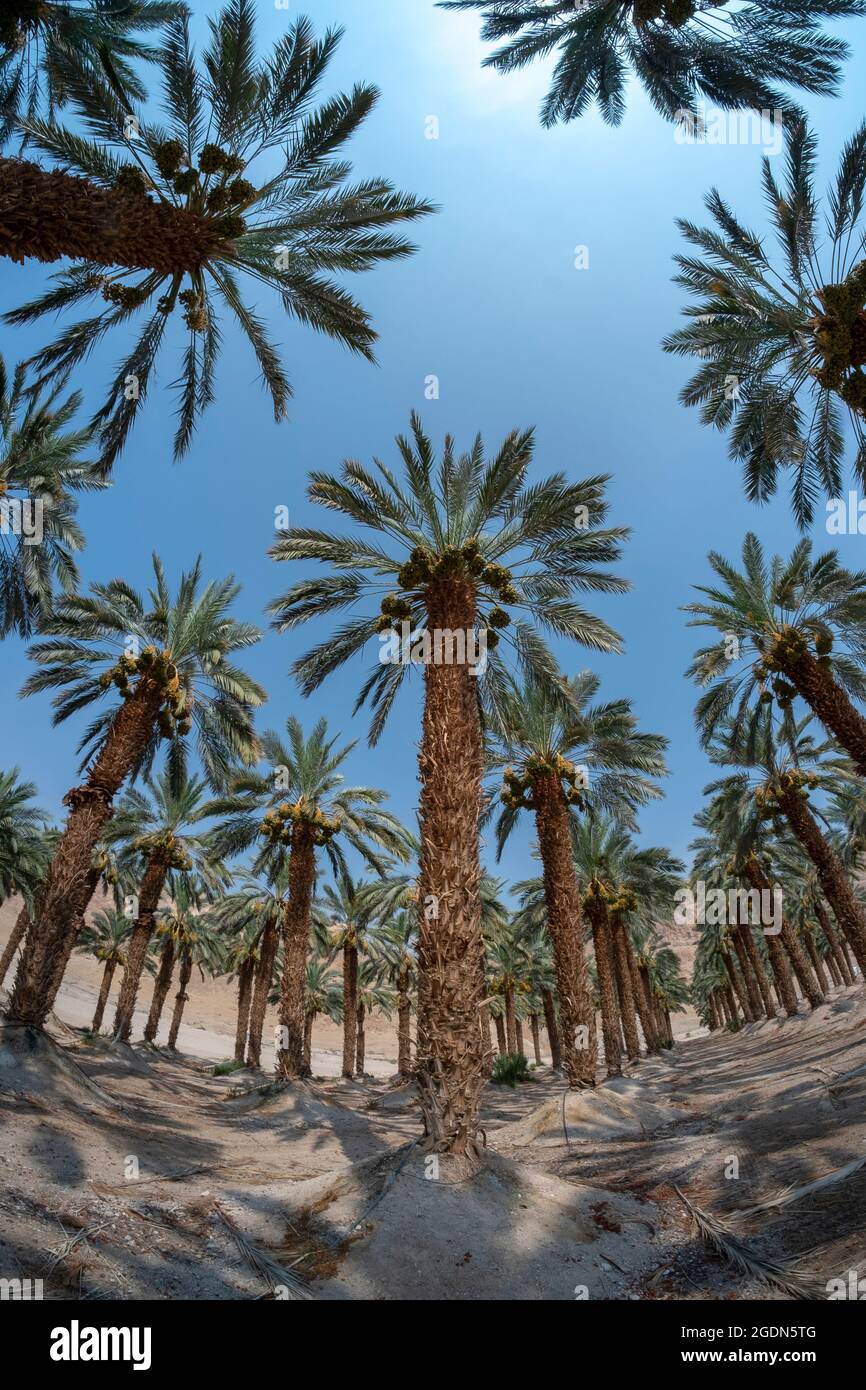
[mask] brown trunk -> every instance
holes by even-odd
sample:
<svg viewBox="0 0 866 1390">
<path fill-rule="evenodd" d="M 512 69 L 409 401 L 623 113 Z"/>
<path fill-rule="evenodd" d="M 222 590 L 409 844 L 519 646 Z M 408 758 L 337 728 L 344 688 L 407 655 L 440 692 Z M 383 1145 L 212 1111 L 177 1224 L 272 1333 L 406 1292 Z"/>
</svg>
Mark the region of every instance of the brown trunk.
<svg viewBox="0 0 866 1390">
<path fill-rule="evenodd" d="M 163 856 L 156 855 L 149 860 L 141 884 L 137 917 L 133 925 L 126 954 L 126 963 L 114 1019 L 113 1030 L 115 1041 L 129 1042 L 136 999 L 155 923 L 155 915 L 167 876 L 168 866 Z"/>
<path fill-rule="evenodd" d="M 866 918 L 854 895 L 850 880 L 840 860 L 821 832 L 805 798 L 792 790 L 782 790 L 779 795 L 780 804 L 794 833 L 815 866 L 822 889 L 847 937 L 862 972 L 866 975 Z"/>
<path fill-rule="evenodd" d="M 760 952 L 759 953 L 750 925 L 741 925 L 735 932 L 735 945 L 738 938 L 743 945 L 751 968 L 751 976 L 757 984 L 761 1003 L 765 1014 L 768 1019 L 776 1018 L 776 1009 L 773 1000 L 771 987 Z M 760 1015 L 760 1008 L 756 1012 L 756 1019 Z"/>
<path fill-rule="evenodd" d="M 648 1054 L 660 1051 L 660 1040 L 652 1010 L 643 983 L 630 937 L 626 929 L 624 939 L 629 972 L 631 978 L 633 998 L 643 1032 Z"/>
<path fill-rule="evenodd" d="M 626 938 L 628 929 L 626 923 L 619 914 L 614 914 L 610 926 L 617 986 L 624 1040 L 628 1059 L 634 1061 L 640 1059 L 640 1045 L 637 1024 L 636 1005 L 631 976 Z"/>
<path fill-rule="evenodd" d="M 479 827 L 482 805 L 483 744 L 478 699 L 478 682 L 468 665 L 428 662 L 424 669 L 425 698 L 419 759 L 421 848 L 420 856 L 417 1031 L 416 1071 L 428 1150 L 459 1155 L 478 1155 L 478 1111 L 484 1079 L 485 1046 L 480 1006 L 486 994 L 481 926 Z M 433 583 L 427 590 L 427 627 L 429 632 L 471 632 L 475 621 L 475 592 L 466 578 Z"/>
<path fill-rule="evenodd" d="M 591 923 L 599 988 L 606 1069 L 608 1077 L 621 1074 L 622 1060 L 620 1041 L 620 1023 L 608 917 L 606 904 L 600 897 L 594 896 L 587 899 L 587 915 Z"/>
<path fill-rule="evenodd" d="M 483 1066 L 483 1074 L 486 1080 L 492 1075 L 495 1055 L 495 1050 L 491 1033 L 491 1019 L 489 1006 L 485 1001 L 480 1009 L 484 1047 Z"/>
<path fill-rule="evenodd" d="M 805 649 L 799 659 L 781 664 L 783 672 L 827 729 L 832 733 L 854 761 L 860 776 L 866 776 L 866 721 L 834 679 L 831 673 L 820 665 L 811 652 Z"/>
<path fill-rule="evenodd" d="M 733 960 L 729 952 L 723 952 L 723 958 L 724 964 L 735 996 L 746 1022 L 754 1021 L 746 989 L 736 970 Z"/>
<path fill-rule="evenodd" d="M 830 986 L 826 970 L 815 943 L 813 930 L 806 926 L 804 933 L 804 939 L 807 952 L 822 992 L 826 996 Z"/>
<path fill-rule="evenodd" d="M 176 1047 L 178 1033 L 185 1005 L 189 997 L 186 991 L 190 979 L 192 968 L 192 961 L 190 956 L 184 952 L 181 957 L 181 961 L 178 982 L 179 987 L 175 999 L 175 1005 L 170 1026 L 168 1041 L 168 1049 L 173 1051 Z"/>
<path fill-rule="evenodd" d="M 723 991 L 728 1007 L 728 1011 L 732 1026 L 735 1030 L 739 1030 L 740 1026 L 740 1021 L 736 997 L 729 984 L 724 987 Z"/>
<path fill-rule="evenodd" d="M 824 959 L 825 966 L 830 976 L 832 983 L 835 987 L 839 987 L 843 985 L 843 978 L 836 960 L 831 950 Z"/>
<path fill-rule="evenodd" d="M 514 990 L 512 985 L 505 985 L 503 995 L 505 1024 L 508 1053 L 515 1054 L 519 1051 L 518 1043 L 516 1019 L 514 1003 Z"/>
<path fill-rule="evenodd" d="M 408 964 L 403 963 L 400 967 L 397 980 L 398 1044 L 398 1074 L 401 1079 L 408 1079 L 412 1073 L 410 1021 L 411 1017 L 410 976 Z"/>
<path fill-rule="evenodd" d="M 797 1000 L 793 985 L 790 966 L 779 936 L 765 931 L 765 938 L 781 1005 L 789 1016 L 797 1016 Z M 761 892 L 771 892 L 772 888 L 757 859 L 749 858 L 744 863 L 744 873 L 751 887 Z"/>
<path fill-rule="evenodd" d="M 315 1011 L 308 1011 L 305 1018 L 304 1037 L 303 1068 L 304 1077 L 308 1077 L 312 1075 L 312 1066 L 311 1062 L 312 1052 L 312 1035 L 313 1027 L 316 1015 Z"/>
<path fill-rule="evenodd" d="M 559 1029 L 555 1005 L 551 991 L 543 990 L 541 995 L 545 1019 L 545 1023 L 551 1055 L 551 1065 L 558 1070 L 562 1065 L 562 1056 Z"/>
<path fill-rule="evenodd" d="M 500 1056 L 506 1055 L 508 1051 L 504 1020 L 502 1015 L 497 1015 L 494 1020 L 496 1030 L 498 1047 Z"/>
<path fill-rule="evenodd" d="M 52 263 L 67 257 L 106 266 L 153 270 L 165 275 L 196 272 L 224 241 L 208 221 L 181 207 L 137 193 L 101 186 L 87 179 L 19 159 L 0 157 L 0 255 L 20 263 L 29 258 Z"/>
<path fill-rule="evenodd" d="M 64 800 L 71 810 L 40 893 L 32 931 L 28 932 L 19 964 L 8 1014 L 17 1021 L 40 1029 L 52 1008 L 60 982 L 58 975 L 64 957 L 68 958 L 96 884 L 92 876 L 93 850 L 112 809 L 112 800 L 147 745 L 163 699 L 161 689 L 150 680 L 140 679 L 132 695 L 119 708 L 84 784 L 70 792 Z"/>
<path fill-rule="evenodd" d="M 150 1010 L 144 1032 L 145 1042 L 155 1043 L 163 1010 L 171 984 L 174 965 L 174 944 L 171 937 L 167 936 L 162 949 L 159 969 L 155 980 Z"/>
<path fill-rule="evenodd" d="M 18 914 L 0 960 L 0 988 L 2 988 L 5 978 L 17 949 L 25 935 L 29 922 L 29 915 L 26 907 L 22 907 Z"/>
<path fill-rule="evenodd" d="M 818 1007 L 823 1001 L 824 997 L 807 955 L 792 924 L 783 918 L 781 937 L 782 943 L 789 956 L 794 972 L 802 993 L 812 1007 Z"/>
<path fill-rule="evenodd" d="M 359 1001 L 357 1012 L 357 1031 L 356 1064 L 358 1077 L 363 1078 L 365 1065 L 365 1025 L 366 1011 L 363 1002 Z"/>
<path fill-rule="evenodd" d="M 559 1002 L 560 1053 L 570 1087 L 595 1086 L 597 1065 L 597 1041 L 595 1017 L 587 973 L 581 898 L 572 856 L 567 809 L 559 779 L 551 772 L 534 778 L 532 789 L 536 812 L 536 827 L 543 870 L 547 928 L 552 944 Z"/>
<path fill-rule="evenodd" d="M 305 825 L 296 823 L 293 827 L 288 869 L 289 895 L 283 917 L 283 969 L 281 978 L 279 1019 L 280 1029 L 280 1043 L 277 1056 L 277 1073 L 285 1078 L 296 1079 L 302 1075 L 304 1021 L 306 1012 L 305 991 L 306 962 L 309 940 L 310 916 L 315 876 L 315 853 L 311 830 Z"/>
<path fill-rule="evenodd" d="M 666 1032 L 667 1043 L 672 1047 L 674 1043 L 674 1038 L 672 1024 L 671 1014 L 669 1009 L 666 1006 L 663 1010 Z"/>
<path fill-rule="evenodd" d="M 250 1014 L 247 1065 L 253 1068 L 259 1068 L 261 1064 L 262 1037 L 268 1001 L 273 981 L 274 964 L 277 953 L 279 941 L 278 929 L 274 922 L 269 922 L 263 930 L 261 935 L 253 996 Z"/>
<path fill-rule="evenodd" d="M 117 963 L 117 959 L 109 959 L 105 964 L 100 990 L 91 1026 L 91 1033 L 98 1034 L 102 1021 Z"/>
<path fill-rule="evenodd" d="M 721 1020 L 719 1008 L 716 997 L 715 991 L 711 991 L 708 998 L 710 1013 L 710 1031 L 716 1031 L 721 1025 Z"/>
<path fill-rule="evenodd" d="M 343 1045 L 342 1076 L 347 1079 L 352 1079 L 355 1074 L 356 1064 L 357 1002 L 358 978 L 358 953 L 356 945 L 344 945 L 343 952 Z"/>
<path fill-rule="evenodd" d="M 832 952 L 843 981 L 847 985 L 853 984 L 854 978 L 845 942 L 839 938 L 822 903 L 816 899 L 814 903 L 815 913 L 824 936 Z"/>
<path fill-rule="evenodd" d="M 749 1009 L 752 1021 L 759 1019 L 764 1011 L 762 997 L 753 971 L 744 936 L 744 927 L 733 926 L 730 930 L 730 940 L 735 952 L 739 966 L 740 974 L 747 994 Z"/>
<path fill-rule="evenodd" d="M 537 1066 L 542 1066 L 542 1060 L 540 1046 L 540 1035 L 539 1016 L 534 1013 L 530 1015 L 530 1023 L 533 1042 L 534 1059 Z"/>
<path fill-rule="evenodd" d="M 516 1050 L 518 1054 L 523 1055 L 525 1050 L 524 1045 L 522 1022 L 518 1017 L 515 1024 L 516 1042 Z"/>
<path fill-rule="evenodd" d="M 251 956 L 242 962 L 237 972 L 238 986 L 238 1004 L 234 1058 L 235 1062 L 241 1065 L 245 1063 L 247 1040 L 250 1022 L 250 1015 L 255 967 L 255 962 Z"/>
</svg>

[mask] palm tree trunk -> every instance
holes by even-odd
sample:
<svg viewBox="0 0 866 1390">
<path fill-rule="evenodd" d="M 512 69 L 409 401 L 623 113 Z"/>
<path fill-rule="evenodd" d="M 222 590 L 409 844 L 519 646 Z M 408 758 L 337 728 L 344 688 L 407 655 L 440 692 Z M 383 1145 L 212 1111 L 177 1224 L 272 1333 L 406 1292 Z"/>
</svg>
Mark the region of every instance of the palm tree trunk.
<svg viewBox="0 0 866 1390">
<path fill-rule="evenodd" d="M 845 985 L 854 984 L 854 978 L 846 942 L 838 936 L 822 903 L 816 899 L 814 903 L 815 913 L 825 938 L 833 954 Z"/>
<path fill-rule="evenodd" d="M 312 1076 L 312 1034 L 316 1013 L 314 1010 L 308 1010 L 305 1017 L 304 1038 L 304 1046 L 303 1073 L 306 1078 Z"/>
<path fill-rule="evenodd" d="M 782 671 L 827 729 L 852 758 L 861 776 L 866 776 L 866 721 L 828 670 L 822 667 L 809 650 L 805 648 L 795 661 L 780 662 Z"/>
<path fill-rule="evenodd" d="M 747 925 L 742 925 L 733 932 L 736 949 L 738 940 L 742 945 L 751 968 L 751 976 L 756 983 L 764 1013 L 768 1019 L 775 1018 L 776 1012 L 769 980 L 761 956 L 754 939 L 751 928 Z M 760 1007 L 755 1011 L 757 1019 L 760 1014 Z"/>
<path fill-rule="evenodd" d="M 730 930 L 730 939 L 734 949 L 739 966 L 739 972 L 747 993 L 749 1008 L 753 1021 L 759 1019 L 764 1011 L 762 997 L 751 964 L 744 938 L 744 927 L 733 926 Z"/>
<path fill-rule="evenodd" d="M 145 1041 L 151 1044 L 155 1043 L 164 1006 L 171 984 L 175 958 L 174 945 L 171 936 L 166 936 L 160 959 L 160 966 L 155 980 L 150 1010 L 144 1032 Z"/>
<path fill-rule="evenodd" d="M 540 1032 L 539 1017 L 536 1013 L 530 1014 L 530 1023 L 533 1041 L 534 1059 L 537 1066 L 542 1066 L 542 1061 L 540 1046 Z"/>
<path fill-rule="evenodd" d="M 357 1073 L 360 1078 L 364 1077 L 365 1061 L 365 1026 L 366 1010 L 363 1001 L 359 1001 L 357 1011 L 357 1032 L 356 1063 Z"/>
<path fill-rule="evenodd" d="M 411 1021 L 411 998 L 409 990 L 410 981 L 409 964 L 401 963 L 399 970 L 397 984 L 398 995 L 397 1000 L 398 1024 L 398 1076 L 404 1080 L 409 1078 L 412 1073 L 410 1019 Z"/>
<path fill-rule="evenodd" d="M 18 914 L 0 960 L 0 988 L 2 988 L 7 972 L 17 950 L 26 933 L 29 923 L 29 915 L 26 907 L 22 907 Z"/>
<path fill-rule="evenodd" d="M 536 827 L 542 864 L 548 931 L 552 944 L 559 1002 L 560 1053 L 570 1087 L 592 1086 L 596 1085 L 597 1043 L 595 1015 L 587 975 L 582 904 L 572 856 L 567 809 L 559 779 L 552 772 L 533 779 Z"/>
<path fill-rule="evenodd" d="M 505 985 L 503 995 L 505 1024 L 508 1053 L 515 1054 L 519 1050 L 518 1045 L 513 985 Z"/>
<path fill-rule="evenodd" d="M 508 1052 L 508 1048 L 504 1020 L 501 1014 L 495 1016 L 495 1026 L 496 1030 L 498 1047 L 500 1056 L 505 1056 Z"/>
<path fill-rule="evenodd" d="M 636 1005 L 631 976 L 626 939 L 628 928 L 623 918 L 618 914 L 614 914 L 610 927 L 613 949 L 614 963 L 622 1024 L 627 1056 L 631 1062 L 640 1059 L 640 1045 L 637 1024 Z"/>
<path fill-rule="evenodd" d="M 788 1016 L 796 1016 L 798 1012 L 796 994 L 794 990 L 788 958 L 777 934 L 765 933 L 765 938 L 781 1004 Z M 772 891 L 771 886 L 756 858 L 751 857 L 745 860 L 744 873 L 751 887 L 762 893 Z"/>
<path fill-rule="evenodd" d="M 829 973 L 833 986 L 838 988 L 842 986 L 844 982 L 838 964 L 831 950 L 824 959 L 826 968 Z"/>
<path fill-rule="evenodd" d="M 272 986 L 274 966 L 279 942 L 278 931 L 275 923 L 269 921 L 262 932 L 250 1015 L 247 1066 L 258 1069 L 261 1064 L 262 1038 L 268 1000 Z"/>
<path fill-rule="evenodd" d="M 551 1055 L 551 1066 L 558 1071 L 562 1065 L 562 1057 L 560 1036 L 555 1004 L 550 990 L 542 990 L 541 995 L 545 1019 L 545 1023 Z"/>
<path fill-rule="evenodd" d="M 819 984 L 825 997 L 830 987 L 826 970 L 815 943 L 813 931 L 807 927 L 804 932 L 804 938 L 807 952 Z"/>
<path fill-rule="evenodd" d="M 52 263 L 67 257 L 106 266 L 156 270 L 164 275 L 196 272 L 219 245 L 220 238 L 206 220 L 181 207 L 140 194 L 102 186 L 90 180 L 20 159 L 0 157 L 0 206 L 4 211 L 0 224 L 0 256 L 21 262 L 28 258 Z"/>
<path fill-rule="evenodd" d="M 524 1041 L 522 1023 L 521 1018 L 516 1018 L 515 1023 L 516 1047 L 517 1054 L 524 1055 Z"/>
<path fill-rule="evenodd" d="M 815 866 L 822 889 L 850 943 L 862 973 L 866 976 L 866 918 L 854 895 L 850 880 L 840 860 L 822 833 L 804 797 L 793 790 L 783 790 L 779 794 L 779 802 L 794 833 Z"/>
<path fill-rule="evenodd" d="M 178 982 L 179 987 L 175 999 L 175 1005 L 170 1026 L 167 1046 L 171 1051 L 175 1050 L 178 1033 L 185 1005 L 189 997 L 186 991 L 190 979 L 192 968 L 192 959 L 188 953 L 184 952 L 181 956 L 181 961 Z"/>
<path fill-rule="evenodd" d="M 305 825 L 294 825 L 288 867 L 289 895 L 283 917 L 283 967 L 280 990 L 280 1044 L 277 1055 L 277 1073 L 287 1079 L 299 1079 L 303 1070 L 303 1040 L 306 1005 L 305 976 L 310 926 L 310 917 L 315 877 L 315 852 L 311 831 Z"/>
<path fill-rule="evenodd" d="M 64 800 L 71 810 L 40 893 L 32 931 L 28 931 L 8 1009 L 11 1019 L 40 1029 L 53 1006 L 62 976 L 61 964 L 71 951 L 96 883 L 91 870 L 95 845 L 112 810 L 112 800 L 148 744 L 163 698 L 162 689 L 149 679 L 140 677 L 132 695 L 120 706 L 84 783 L 68 793 Z"/>
<path fill-rule="evenodd" d="M 416 1071 L 428 1150 L 459 1155 L 478 1155 L 478 1113 L 484 1078 L 485 1049 L 480 1006 L 486 995 L 481 924 L 479 830 L 482 807 L 483 744 L 476 679 L 468 665 L 427 662 L 424 669 L 425 696 L 419 764 L 421 787 L 419 812 L 421 844 L 419 883 L 418 993 Z M 472 584 L 461 577 L 434 585 L 428 596 L 427 630 L 471 633 L 475 622 L 475 596 Z"/>
<path fill-rule="evenodd" d="M 91 1032 L 95 1034 L 99 1032 L 118 960 L 112 958 L 105 963 L 100 990 L 91 1026 Z"/>
<path fill-rule="evenodd" d="M 708 999 L 710 1011 L 710 1031 L 718 1030 L 721 1026 L 722 1021 L 721 1018 L 715 990 L 711 990 L 709 994 Z"/>
<path fill-rule="evenodd" d="M 739 1031 L 741 1025 L 740 1020 L 736 996 L 730 985 L 726 984 L 723 988 L 724 996 L 727 1002 L 729 1014 L 732 1026 L 735 1031 Z"/>
<path fill-rule="evenodd" d="M 155 922 L 155 915 L 164 886 L 169 866 L 161 855 L 154 855 L 148 862 L 141 884 L 137 917 L 133 925 L 126 954 L 126 963 L 113 1025 L 114 1040 L 118 1042 L 129 1042 L 136 999 Z"/>
<path fill-rule="evenodd" d="M 620 1024 L 607 909 L 603 900 L 595 896 L 587 900 L 587 912 L 592 930 L 600 997 L 605 1059 L 608 1076 L 621 1075 L 622 1057 L 620 1042 Z"/>
<path fill-rule="evenodd" d="M 624 939 L 630 977 L 632 984 L 632 992 L 638 1016 L 643 1032 L 648 1053 L 658 1053 L 661 1049 L 661 1042 L 648 996 L 646 992 L 629 933 L 626 928 Z"/>
<path fill-rule="evenodd" d="M 793 926 L 788 920 L 783 918 L 781 937 L 781 941 L 791 960 L 793 969 L 801 990 L 811 1007 L 819 1007 L 824 1000 L 824 996 L 807 955 Z"/>
<path fill-rule="evenodd" d="M 754 1020 L 747 992 L 744 984 L 737 972 L 732 958 L 729 952 L 723 952 L 723 958 L 724 964 L 732 987 L 745 1021 L 750 1023 Z"/>
<path fill-rule="evenodd" d="M 345 944 L 343 950 L 343 1044 L 342 1077 L 351 1080 L 355 1074 L 358 995 L 358 954 L 357 945 Z"/>
<path fill-rule="evenodd" d="M 248 1034 L 249 1030 L 255 965 L 254 959 L 250 957 L 243 961 L 237 972 L 238 984 L 238 1005 L 234 1059 L 236 1063 L 243 1065 L 245 1061 Z"/>
</svg>

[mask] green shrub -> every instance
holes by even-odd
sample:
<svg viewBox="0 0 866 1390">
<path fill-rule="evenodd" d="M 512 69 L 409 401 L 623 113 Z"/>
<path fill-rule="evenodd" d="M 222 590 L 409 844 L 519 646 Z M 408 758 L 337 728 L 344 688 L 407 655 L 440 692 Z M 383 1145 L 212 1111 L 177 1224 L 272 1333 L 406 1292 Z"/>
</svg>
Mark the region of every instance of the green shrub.
<svg viewBox="0 0 866 1390">
<path fill-rule="evenodd" d="M 530 1081 L 528 1057 L 521 1053 L 509 1054 L 497 1056 L 495 1061 L 491 1078 L 494 1084 L 507 1085 L 513 1088 L 519 1083 Z"/>
</svg>

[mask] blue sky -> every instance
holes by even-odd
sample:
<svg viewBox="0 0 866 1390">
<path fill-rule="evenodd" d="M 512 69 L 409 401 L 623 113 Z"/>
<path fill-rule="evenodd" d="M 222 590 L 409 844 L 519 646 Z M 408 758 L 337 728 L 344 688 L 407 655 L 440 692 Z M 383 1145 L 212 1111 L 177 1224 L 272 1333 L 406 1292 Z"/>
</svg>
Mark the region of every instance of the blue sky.
<svg viewBox="0 0 866 1390">
<path fill-rule="evenodd" d="M 227 325 L 216 398 L 184 463 L 171 463 L 173 359 L 168 359 L 106 493 L 83 500 L 79 514 L 89 541 L 81 565 L 85 580 L 121 575 L 140 587 L 148 582 L 150 552 L 158 548 L 173 579 L 201 551 L 209 576 L 233 571 L 244 586 L 237 611 L 266 628 L 265 604 L 303 571 L 268 559 L 275 507 L 287 504 L 293 524 L 322 520 L 303 495 L 309 469 L 336 467 L 345 456 L 394 458 L 393 439 L 416 407 L 438 443 L 448 430 L 465 446 L 479 430 L 492 449 L 513 427 L 537 426 L 537 473 L 562 469 L 571 477 L 610 472 L 611 521 L 633 528 L 621 568 L 634 590 L 595 606 L 624 636 L 625 654 L 600 659 L 572 645 L 556 647 L 564 669 L 596 668 L 606 697 L 632 696 L 641 725 L 671 739 L 666 797 L 641 815 L 641 839 L 684 854 L 708 769 L 693 730 L 694 688 L 682 676 L 698 638 L 678 609 L 707 575 L 708 548 L 736 557 L 745 530 L 756 529 L 768 548 L 789 550 L 797 536 L 784 495 L 760 511 L 745 501 L 723 440 L 676 401 L 688 364 L 661 354 L 659 340 L 678 324 L 682 295 L 670 281 L 676 216 L 702 219 L 702 195 L 716 183 L 746 222 L 762 226 L 758 145 L 682 145 L 635 87 L 624 123 L 613 131 L 594 116 L 545 132 L 536 117 L 546 78 L 543 68 L 505 78 L 482 70 L 477 16 L 438 11 L 429 0 L 317 0 L 300 7 L 317 25 L 344 24 L 347 32 L 331 72 L 331 90 L 363 78 L 382 88 L 380 104 L 350 148 L 358 175 L 380 174 L 442 206 L 415 229 L 418 256 L 351 281 L 380 331 L 376 368 L 283 318 L 263 290 L 260 301 L 296 391 L 289 422 L 276 426 L 249 351 Z M 378 749 L 365 747 L 366 720 L 350 714 L 366 666 L 346 669 L 305 702 L 288 674 L 292 660 L 326 631 L 314 624 L 288 637 L 268 631 L 248 665 L 271 694 L 262 725 L 281 727 L 290 711 L 309 724 L 320 715 L 358 742 L 350 777 L 389 789 L 392 809 L 411 822 L 415 811 L 420 678 L 400 701 Z M 16 699 L 29 668 L 23 643 L 3 643 L 0 706 L 4 765 L 19 764 L 53 814 L 75 777 L 75 745 L 87 716 L 51 731 L 49 696 Z M 820 139 L 823 182 L 834 169 L 839 147 L 862 118 L 866 33 L 856 22 L 836 27 L 853 45 L 842 98 L 804 102 Z M 50 268 L 4 266 L 1 304 L 10 308 L 45 285 Z M 116 353 L 95 354 L 76 380 L 90 406 L 98 405 Z M 529 821 L 515 835 L 499 872 L 516 881 L 532 869 Z M 49 325 L 3 332 L 2 354 L 13 363 L 47 339 Z M 296 12 L 260 3 L 260 45 L 276 39 Z M 861 537 L 839 540 L 845 562 L 861 566 Z M 194 3 L 197 34 L 216 5 Z M 424 400 L 425 378 L 439 376 L 440 399 Z M 588 247 L 589 269 L 574 269 L 577 245 Z M 429 116 L 439 120 L 439 140 L 424 138 Z M 827 542 L 821 517 L 815 542 Z"/>
</svg>

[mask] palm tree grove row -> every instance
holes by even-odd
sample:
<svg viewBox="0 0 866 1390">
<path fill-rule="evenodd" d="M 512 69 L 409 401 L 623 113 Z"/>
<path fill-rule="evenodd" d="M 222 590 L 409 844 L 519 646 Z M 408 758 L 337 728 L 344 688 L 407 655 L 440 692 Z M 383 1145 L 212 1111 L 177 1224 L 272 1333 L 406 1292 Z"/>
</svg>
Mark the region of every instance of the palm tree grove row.
<svg viewBox="0 0 866 1390">
<path fill-rule="evenodd" d="M 99 963 L 78 1044 L 157 1065 L 192 1051 L 187 1002 L 230 990 L 232 1028 L 215 1075 L 236 1073 L 237 1094 L 314 1095 L 321 1038 L 340 1029 L 342 1095 L 370 1082 L 370 1028 L 394 1035 L 391 1093 L 412 1094 L 415 1150 L 471 1175 L 488 1163 L 487 1088 L 552 1077 L 570 1105 L 666 1070 L 683 1034 L 738 1050 L 769 1020 L 784 1038 L 866 975 L 866 571 L 805 534 L 854 480 L 866 488 L 866 123 L 844 139 L 828 189 L 819 186 L 817 138 L 798 101 L 839 95 L 849 50 L 830 23 L 863 15 L 866 0 L 582 0 L 581 4 L 447 0 L 437 8 L 479 16 L 485 64 L 503 77 L 547 63 L 542 126 L 590 120 L 592 107 L 612 127 L 645 95 L 659 120 L 678 126 L 710 101 L 724 113 L 779 112 L 783 149 L 762 161 L 763 226 L 740 218 L 736 187 L 708 191 L 706 226 L 681 217 L 671 243 L 684 318 L 658 346 L 693 362 L 680 399 L 725 436 L 748 500 L 782 509 L 797 535 L 782 555 L 752 531 L 718 542 L 670 620 L 697 629 L 685 678 L 694 685 L 695 753 L 710 767 L 685 856 L 646 839 L 639 817 L 662 798 L 671 749 L 616 684 L 623 639 L 607 617 L 629 607 L 631 540 L 611 473 L 544 465 L 534 428 L 507 418 L 498 438 L 452 438 L 400 402 L 380 433 L 381 458 L 311 459 L 297 515 L 250 564 L 266 570 L 271 600 L 263 613 L 244 596 L 244 573 L 211 572 L 194 540 L 176 568 L 173 537 L 155 536 L 149 574 L 112 576 L 99 568 L 99 496 L 87 499 L 92 583 L 80 575 L 82 495 L 110 491 L 132 441 L 172 399 L 174 459 L 196 454 L 196 431 L 239 359 L 265 386 L 254 402 L 286 430 L 293 389 L 274 324 L 303 341 L 313 328 L 373 364 L 377 327 L 345 282 L 417 255 L 409 227 L 441 216 L 434 203 L 379 176 L 356 176 L 345 147 L 363 126 L 375 135 L 379 90 L 368 82 L 325 94 L 349 47 L 341 30 L 283 14 L 276 40 L 253 0 L 111 5 L 101 0 L 10 0 L 0 18 L 0 256 L 45 277 L 34 298 L 8 304 L 0 384 L 0 637 L 27 650 L 23 698 L 49 694 L 53 726 L 71 724 L 79 761 L 65 769 L 62 808 L 48 809 L 18 740 L 0 770 L 0 900 L 11 912 L 0 964 L 3 1034 L 48 1050 L 84 955 Z M 390 723 L 398 723 L 418 778 L 410 815 L 396 813 L 396 787 L 358 782 Z M 267 637 L 292 670 L 278 689 L 264 690 L 252 650 Z M 325 693 L 339 683 L 355 699 L 350 728 L 335 727 Z M 108 350 L 115 367 L 94 396 L 91 357 Z M 523 880 L 506 866 L 519 853 L 534 865 Z M 790 515 L 773 500 L 787 485 Z"/>
</svg>

